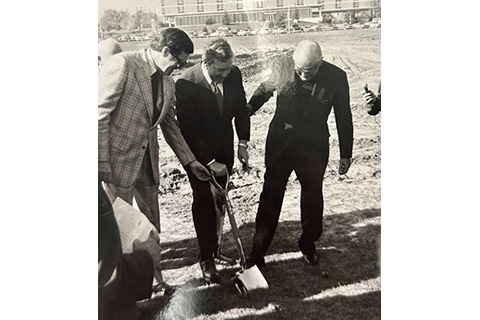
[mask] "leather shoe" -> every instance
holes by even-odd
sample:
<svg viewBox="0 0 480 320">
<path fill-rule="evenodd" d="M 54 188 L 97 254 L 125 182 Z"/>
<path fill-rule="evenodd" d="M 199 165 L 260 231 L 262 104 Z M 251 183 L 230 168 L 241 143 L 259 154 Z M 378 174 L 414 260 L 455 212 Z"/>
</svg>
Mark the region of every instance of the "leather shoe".
<svg viewBox="0 0 480 320">
<path fill-rule="evenodd" d="M 319 263 L 319 259 L 317 254 L 315 253 L 317 252 L 312 252 L 314 253 L 307 254 L 303 254 L 303 258 L 308 265 L 317 265 Z"/>
<path fill-rule="evenodd" d="M 219 273 L 216 268 L 213 258 L 202 261 L 200 261 L 200 265 L 204 279 L 207 284 L 214 283 L 220 284 L 221 283 L 221 279 Z"/>
<path fill-rule="evenodd" d="M 265 264 L 265 260 L 263 256 L 253 256 L 251 255 L 246 258 L 246 267 L 247 269 L 256 265 L 259 267 L 263 267 L 267 264 Z"/>
</svg>

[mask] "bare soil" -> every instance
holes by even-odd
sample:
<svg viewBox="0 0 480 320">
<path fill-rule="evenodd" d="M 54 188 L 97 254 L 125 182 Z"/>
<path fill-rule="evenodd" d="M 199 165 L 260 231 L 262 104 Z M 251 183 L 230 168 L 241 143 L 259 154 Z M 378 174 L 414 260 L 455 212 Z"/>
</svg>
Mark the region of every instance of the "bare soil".
<svg viewBox="0 0 480 320">
<path fill-rule="evenodd" d="M 366 112 L 361 94 L 364 81 L 376 92 L 380 79 L 380 55 L 381 29 L 359 29 L 289 35 L 240 37 L 228 38 L 236 53 L 236 64 L 241 68 L 248 99 L 262 79 L 268 60 L 292 51 L 298 40 L 309 38 L 318 41 L 322 48 L 324 59 L 344 69 L 348 73 L 354 126 L 354 144 L 352 164 L 346 176 L 338 176 L 339 150 L 333 111 L 329 119 L 330 133 L 330 159 L 324 179 L 324 233 L 317 243 L 320 265 L 312 267 L 303 263 L 297 244 L 301 229 L 299 208 L 300 184 L 293 173 L 289 181 L 275 238 L 266 257 L 267 265 L 262 271 L 270 286 L 269 292 L 254 292 L 247 298 L 241 298 L 229 279 L 239 267 L 220 267 L 223 285 L 204 286 L 197 260 L 198 250 L 191 212 L 192 194 L 185 172 L 160 133 L 159 134 L 161 179 L 160 196 L 164 279 L 177 289 L 172 297 L 159 297 L 139 304 L 143 319 L 380 319 L 380 301 L 381 291 L 379 251 L 380 246 L 381 214 L 381 116 L 371 117 Z M 237 160 L 232 180 L 234 187 L 229 193 L 246 252 L 251 248 L 256 210 L 263 183 L 265 140 L 269 123 L 275 110 L 275 102 L 273 98 L 251 118 L 252 124 L 250 148 L 250 172 L 243 172 Z M 225 255 L 238 257 L 226 218 L 222 245 Z M 196 50 L 193 58 L 198 60 L 206 39 L 195 39 Z"/>
</svg>

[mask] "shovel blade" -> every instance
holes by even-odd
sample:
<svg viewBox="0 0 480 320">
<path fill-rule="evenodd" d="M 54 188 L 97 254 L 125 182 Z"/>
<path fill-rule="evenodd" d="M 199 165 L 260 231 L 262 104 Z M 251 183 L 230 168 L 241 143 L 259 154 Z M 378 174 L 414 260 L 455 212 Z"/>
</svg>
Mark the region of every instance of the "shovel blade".
<svg viewBox="0 0 480 320">
<path fill-rule="evenodd" d="M 238 291 L 245 297 L 249 291 L 257 289 L 268 289 L 269 287 L 267 282 L 263 275 L 255 264 L 252 268 L 245 269 L 238 271 L 232 279 L 236 286 Z"/>
</svg>

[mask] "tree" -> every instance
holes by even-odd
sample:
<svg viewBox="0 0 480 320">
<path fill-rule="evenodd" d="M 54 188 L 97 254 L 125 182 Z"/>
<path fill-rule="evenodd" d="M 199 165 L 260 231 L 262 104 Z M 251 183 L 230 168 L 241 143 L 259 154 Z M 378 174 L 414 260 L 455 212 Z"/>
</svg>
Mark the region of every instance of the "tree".
<svg viewBox="0 0 480 320">
<path fill-rule="evenodd" d="M 215 23 L 215 22 L 212 18 L 208 18 L 205 22 L 206 25 L 211 25 Z"/>
<path fill-rule="evenodd" d="M 333 16 L 330 14 L 322 14 L 322 17 L 323 23 L 330 24 L 333 22 Z"/>
<path fill-rule="evenodd" d="M 274 24 L 276 28 L 281 27 L 285 27 L 285 16 L 283 14 L 279 13 L 278 12 L 275 16 Z"/>
<path fill-rule="evenodd" d="M 120 23 L 121 29 L 126 30 L 129 28 L 131 21 L 131 15 L 128 11 L 124 10 L 120 10 L 122 11 L 119 11 L 120 19 Z"/>
<path fill-rule="evenodd" d="M 143 28 L 144 18 L 145 14 L 141 8 L 139 10 L 138 8 L 136 12 L 132 17 L 132 23 L 131 28 L 133 29 L 137 29 L 139 30 Z M 150 22 L 148 22 L 148 27 L 150 24 Z"/>
<path fill-rule="evenodd" d="M 229 16 L 226 10 L 225 9 L 224 14 L 222 20 L 223 25 L 230 25 L 231 23 Z"/>
<path fill-rule="evenodd" d="M 101 24 L 103 30 L 107 31 L 114 30 L 120 30 L 121 28 L 121 14 L 117 11 L 113 9 L 108 9 L 106 10 L 105 10 L 100 20 L 100 24 Z"/>
</svg>

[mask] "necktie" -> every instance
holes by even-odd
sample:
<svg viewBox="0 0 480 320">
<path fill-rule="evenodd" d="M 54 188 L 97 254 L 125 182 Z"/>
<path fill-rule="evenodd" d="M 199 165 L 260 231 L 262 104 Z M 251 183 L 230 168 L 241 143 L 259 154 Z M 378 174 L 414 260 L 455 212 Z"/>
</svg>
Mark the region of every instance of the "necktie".
<svg viewBox="0 0 480 320">
<path fill-rule="evenodd" d="M 221 116 L 222 116 L 223 112 L 223 97 L 222 93 L 215 82 L 212 82 L 213 92 L 215 96 L 216 100 L 216 105 L 219 111 Z"/>
<path fill-rule="evenodd" d="M 152 90 L 153 106 L 153 110 L 152 125 L 156 122 L 160 115 L 160 111 L 157 107 L 157 101 L 159 86 L 160 77 L 160 73 L 158 70 L 151 76 Z"/>
</svg>

